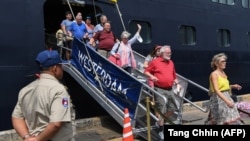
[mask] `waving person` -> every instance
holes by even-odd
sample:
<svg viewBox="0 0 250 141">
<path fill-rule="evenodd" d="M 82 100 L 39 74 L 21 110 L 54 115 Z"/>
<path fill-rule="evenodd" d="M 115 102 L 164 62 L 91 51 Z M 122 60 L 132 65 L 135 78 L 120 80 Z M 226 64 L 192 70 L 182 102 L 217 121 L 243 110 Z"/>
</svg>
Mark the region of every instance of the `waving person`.
<svg viewBox="0 0 250 141">
<path fill-rule="evenodd" d="M 113 47 L 110 53 L 110 54 L 115 56 L 115 57 L 120 59 L 121 63 L 121 67 L 128 72 L 131 73 L 134 67 L 135 69 L 136 65 L 136 62 L 134 58 L 133 52 L 131 46 L 134 42 L 135 43 L 140 36 L 141 27 L 138 23 L 137 25 L 138 29 L 135 35 L 130 39 L 129 38 L 131 34 L 129 32 L 125 31 L 124 30 L 121 34 L 121 41 L 120 43 L 116 43 Z"/>
</svg>

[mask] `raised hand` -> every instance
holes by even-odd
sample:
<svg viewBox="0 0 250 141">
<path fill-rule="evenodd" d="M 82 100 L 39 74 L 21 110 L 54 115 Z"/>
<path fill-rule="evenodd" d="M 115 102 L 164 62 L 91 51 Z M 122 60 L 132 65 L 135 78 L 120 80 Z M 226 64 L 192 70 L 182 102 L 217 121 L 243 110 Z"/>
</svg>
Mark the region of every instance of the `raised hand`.
<svg viewBox="0 0 250 141">
<path fill-rule="evenodd" d="M 137 24 L 138 30 L 141 30 L 141 25 L 139 24 Z"/>
</svg>

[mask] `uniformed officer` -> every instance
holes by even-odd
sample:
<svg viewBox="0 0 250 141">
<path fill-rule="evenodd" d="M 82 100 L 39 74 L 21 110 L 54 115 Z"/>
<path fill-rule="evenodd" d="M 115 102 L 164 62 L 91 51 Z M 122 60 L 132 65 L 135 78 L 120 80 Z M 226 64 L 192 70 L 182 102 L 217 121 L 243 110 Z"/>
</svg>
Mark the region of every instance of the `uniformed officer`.
<svg viewBox="0 0 250 141">
<path fill-rule="evenodd" d="M 40 77 L 26 86 L 20 90 L 17 103 L 13 111 L 12 116 L 12 123 L 14 128 L 19 135 L 25 141 L 74 141 L 74 129 L 72 125 L 72 120 L 74 120 L 74 112 L 72 106 L 70 97 L 65 88 L 59 81 L 63 76 L 62 61 L 57 51 L 53 50 L 46 50 L 41 52 L 37 55 L 36 62 L 40 65 L 41 69 L 41 73 Z"/>
</svg>

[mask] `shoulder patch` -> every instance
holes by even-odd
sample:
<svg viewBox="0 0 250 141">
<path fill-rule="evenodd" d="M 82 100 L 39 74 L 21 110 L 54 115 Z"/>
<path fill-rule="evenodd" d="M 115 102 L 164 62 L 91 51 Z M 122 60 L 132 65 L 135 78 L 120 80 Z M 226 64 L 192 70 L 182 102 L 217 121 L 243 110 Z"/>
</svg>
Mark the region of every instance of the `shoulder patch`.
<svg viewBox="0 0 250 141">
<path fill-rule="evenodd" d="M 67 97 L 65 97 L 62 99 L 62 103 L 63 107 L 67 108 L 69 104 L 68 105 L 69 102 Z"/>
</svg>

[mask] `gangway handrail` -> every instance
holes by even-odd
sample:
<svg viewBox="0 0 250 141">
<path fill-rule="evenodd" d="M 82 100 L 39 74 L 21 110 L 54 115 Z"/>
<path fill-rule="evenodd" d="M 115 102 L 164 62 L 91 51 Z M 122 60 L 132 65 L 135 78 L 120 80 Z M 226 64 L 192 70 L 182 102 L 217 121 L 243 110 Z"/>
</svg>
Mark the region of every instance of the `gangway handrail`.
<svg viewBox="0 0 250 141">
<path fill-rule="evenodd" d="M 127 72 L 125 70 L 118 66 L 114 65 L 116 67 L 121 71 L 129 75 L 136 81 L 142 85 L 141 88 L 140 96 L 137 104 L 134 118 L 132 120 L 133 130 L 140 131 L 140 128 L 143 128 L 147 126 L 143 123 L 137 121 L 137 118 L 142 118 L 140 117 L 141 116 L 137 117 L 138 111 L 139 110 L 140 110 L 139 114 L 146 113 L 147 109 L 144 102 L 145 102 L 142 97 L 146 96 L 150 96 L 153 100 L 153 96 L 155 95 L 159 97 L 161 97 L 164 106 L 166 105 L 167 101 L 167 99 L 158 92 L 151 88 L 147 85 L 139 80 L 134 76 Z M 119 111 L 119 117 L 117 117 L 117 107 L 114 102 L 113 104 L 105 95 L 103 95 L 99 89 L 99 88 L 94 87 L 94 92 L 91 94 L 90 95 L 95 97 L 94 99 L 97 101 L 109 101 L 102 104 L 100 105 L 106 107 L 106 109 L 110 109 L 111 108 L 116 111 L 111 111 L 108 113 L 122 125 L 124 123 L 121 121 L 123 113 L 122 112 L 120 108 Z M 88 92 L 92 90 L 86 87 L 92 87 L 93 84 L 88 82 L 88 79 L 80 73 L 78 69 L 71 65 L 69 68 L 69 66 L 65 66 L 67 67 L 63 69 L 68 72 L 74 79 L 78 79 L 77 82 L 85 89 L 89 89 L 87 90 Z M 150 116 L 155 122 L 159 120 L 158 119 L 153 111 L 151 111 L 150 114 Z M 151 125 L 152 130 L 153 129 L 156 129 L 155 124 Z M 108 59 L 102 56 L 99 56 L 103 59 L 108 61 Z M 86 47 L 85 49 L 91 49 L 87 47 Z M 148 89 L 150 89 L 150 91 L 145 91 Z M 80 78 L 77 78 L 77 76 L 80 76 Z M 86 83 L 83 81 L 84 80 L 88 83 Z M 101 96 L 102 98 L 97 98 Z M 142 129 L 141 132 L 144 132 Z M 103 99 L 104 97 L 105 99 L 105 100 Z M 111 106 L 112 103 L 113 106 Z M 110 104 L 111 107 L 109 107 Z M 99 92 L 99 96 L 98 94 Z"/>
<path fill-rule="evenodd" d="M 109 98 L 102 94 L 101 90 L 93 85 L 93 84 L 88 82 L 90 81 L 86 78 L 71 64 L 71 66 L 67 66 L 66 69 L 78 82 L 85 89 L 90 93 L 92 92 L 91 96 L 98 102 L 106 109 L 104 110 L 108 110 L 110 109 L 109 113 L 121 126 L 123 123 L 123 114 L 124 114 L 122 110 L 118 108 L 116 104 L 112 102 Z M 138 131 L 140 135 L 144 137 L 144 131 L 140 129 L 146 129 L 145 121 L 143 120 L 143 116 L 146 112 L 147 111 L 146 104 L 144 100 L 144 96 L 150 96 L 152 99 L 156 94 L 156 96 L 161 97 L 163 101 L 163 105 L 166 106 L 167 100 L 167 99 L 158 92 L 153 89 L 146 84 L 136 78 L 136 76 L 130 74 L 120 67 L 115 65 L 113 66 L 117 67 L 120 71 L 122 71 L 133 77 L 134 80 L 142 84 L 139 100 L 137 106 L 135 113 L 134 119 L 132 119 L 133 131 Z M 156 121 L 158 121 L 158 119 L 153 112 L 150 112 L 150 117 Z M 85 45 L 87 44 L 82 43 L 85 47 L 85 49 L 90 49 Z M 157 127 L 154 125 L 149 126 L 153 129 Z M 108 59 L 102 56 L 99 56 L 102 58 L 108 60 Z M 140 109 L 139 113 L 140 112 L 138 117 L 138 111 Z M 84 83 L 85 80 L 88 83 Z M 140 119 L 138 121 L 137 117 L 138 118 Z M 156 137 L 156 136 L 157 135 L 153 136 Z"/>
<path fill-rule="evenodd" d="M 62 49 L 69 50 L 67 51 L 72 51 L 72 49 L 70 49 L 64 46 L 56 46 Z M 162 96 L 158 93 L 160 92 L 158 92 L 153 89 L 151 91 L 155 94 L 160 96 L 160 97 Z M 154 114 L 150 113 L 150 114 L 152 117 L 153 118 L 156 120 L 158 120 L 158 119 Z M 143 83 L 142 82 L 143 87 L 147 87 L 145 88 L 149 89 L 151 88 L 147 85 Z M 146 108 L 141 104 L 137 105 L 146 111 Z M 52 36 L 55 38 L 56 38 L 55 35 L 51 34 L 47 34 L 45 35 Z M 123 71 L 127 73 L 127 72 L 122 69 L 119 67 L 118 68 L 122 71 Z M 62 34 L 64 36 L 68 36 L 68 35 L 61 33 L 58 34 Z M 164 97 L 161 98 L 164 99 L 165 103 L 166 102 L 166 98 Z M 149 97 L 154 97 L 152 95 Z M 79 71 L 78 74 L 80 77 Z M 57 43 L 53 44 L 56 45 L 56 44 Z M 86 45 L 85 43 L 84 45 Z M 104 59 L 106 59 L 105 57 Z"/>
<path fill-rule="evenodd" d="M 197 83 L 196 84 L 193 80 L 192 82 L 191 80 L 184 77 L 179 74 L 177 74 L 178 76 L 179 77 L 185 80 L 189 83 L 197 87 L 206 92 L 210 91 L 206 88 L 202 86 Z"/>
<path fill-rule="evenodd" d="M 64 64 L 63 67 L 64 70 L 69 73 L 72 72 L 76 75 L 77 75 L 78 79 L 75 80 L 81 85 L 85 85 L 85 90 L 87 86 L 88 87 L 92 89 L 90 90 L 97 92 L 95 93 L 91 93 L 91 95 L 95 95 L 97 97 L 92 97 L 97 100 L 95 101 L 100 101 L 95 98 L 100 97 L 98 98 L 102 99 L 102 101 L 106 103 L 111 104 L 112 108 L 112 109 L 116 109 L 115 111 L 119 113 L 121 119 L 123 118 L 123 114 L 124 114 L 122 110 L 120 109 L 110 100 L 103 94 L 101 94 L 102 92 L 98 88 L 93 86 L 86 78 L 82 76 L 80 72 L 74 67 L 72 66 L 74 65 Z M 80 83 L 82 82 L 86 82 L 84 83 Z M 80 80 L 81 82 L 79 82 Z"/>
<path fill-rule="evenodd" d="M 63 65 L 63 69 L 71 75 L 89 94 L 91 96 L 114 118 L 122 127 L 123 123 L 123 112 L 117 104 L 115 103 L 110 99 L 97 87 L 92 83 L 90 82 L 88 78 L 83 75 L 77 68 L 74 64 L 78 60 L 74 60 L 73 59 L 72 64 L 68 65 L 67 64 Z M 158 96 L 161 100 L 161 105 L 166 106 L 167 101 L 166 97 L 162 96 L 158 91 L 156 91 L 147 85 L 144 81 L 138 80 L 138 77 L 127 72 L 123 69 L 120 67 L 113 64 L 116 67 L 121 71 L 125 73 L 141 84 L 141 89 L 138 101 L 135 110 L 134 114 L 134 118 L 132 119 L 131 120 L 133 132 L 144 138 L 146 137 L 145 135 L 145 131 L 149 130 L 145 122 L 144 116 L 147 112 L 146 103 L 144 99 L 147 96 L 151 96 L 149 97 L 153 99 L 154 96 Z M 159 136 L 157 132 L 158 127 L 154 124 L 160 119 L 157 118 L 155 114 L 153 109 L 153 111 L 150 110 L 150 117 L 152 118 L 153 122 L 154 123 L 150 125 L 150 130 L 152 130 L 152 136 L 155 140 L 159 140 Z M 86 50 L 90 51 L 90 48 L 80 41 L 78 42 L 83 45 L 84 45 Z M 61 46 L 57 46 L 57 48 L 61 51 L 65 49 L 66 47 Z M 108 59 L 102 56 L 99 56 L 103 59 L 108 61 Z M 170 123 L 172 123 L 167 120 L 165 121 Z M 91 55 L 93 55 L 93 52 L 91 51 Z M 74 49 L 70 50 L 74 52 Z M 84 48 L 82 51 L 84 52 Z"/>
<path fill-rule="evenodd" d="M 189 79 L 177 73 L 176 74 L 177 76 L 186 81 L 190 84 L 195 85 L 193 86 L 197 87 L 206 92 L 210 91 L 206 88 L 193 81 L 192 81 Z M 208 108 L 205 109 L 200 107 L 200 106 L 196 104 L 184 97 L 183 96 L 183 100 L 189 103 L 196 108 L 203 112 L 207 112 L 208 110 Z M 71 51 L 73 50 L 66 47 L 62 46 L 57 46 L 60 48 L 66 50 Z M 134 53 L 142 58 L 146 58 L 144 56 L 140 54 L 135 51 L 133 51 Z M 142 70 L 142 68 L 136 69 L 140 72 L 143 73 Z M 152 114 L 151 112 L 151 117 L 152 115 L 154 119 L 158 119 Z M 144 106 L 140 105 L 138 105 L 142 108 Z M 55 38 L 55 35 L 51 35 L 49 36 L 54 36 Z M 142 109 L 146 109 L 145 107 Z"/>
<path fill-rule="evenodd" d="M 188 79 L 178 74 L 177 73 L 178 77 L 179 77 L 191 84 L 201 89 L 202 90 L 204 90 L 206 92 L 210 91 L 206 88 Z M 193 106 L 205 113 L 209 111 L 209 108 L 204 109 L 199 106 L 191 101 L 184 97 L 183 98 L 184 100 L 189 103 Z"/>
<path fill-rule="evenodd" d="M 209 110 L 209 108 L 203 109 L 205 108 L 202 108 L 196 104 L 184 97 L 183 98 L 184 100 L 189 103 L 196 108 L 205 113 L 207 113 Z"/>
<path fill-rule="evenodd" d="M 200 85 L 199 84 L 192 81 L 188 79 L 177 73 L 176 74 L 177 76 L 185 81 L 190 84 L 195 85 L 193 86 L 197 87 L 202 90 L 206 92 L 210 91 L 206 88 Z M 209 111 L 208 109 L 209 109 L 208 107 L 205 109 L 201 107 L 193 102 L 189 100 L 183 96 L 183 98 L 182 96 L 183 100 L 189 103 L 196 108 L 205 113 Z M 140 54 L 135 51 L 133 51 L 133 53 L 142 58 L 145 60 L 145 56 L 144 56 Z M 143 69 L 144 70 L 142 66 L 140 66 L 138 67 L 140 68 L 136 68 L 138 72 L 139 72 L 143 73 Z M 141 65 L 144 63 L 142 62 L 141 62 Z"/>
</svg>

